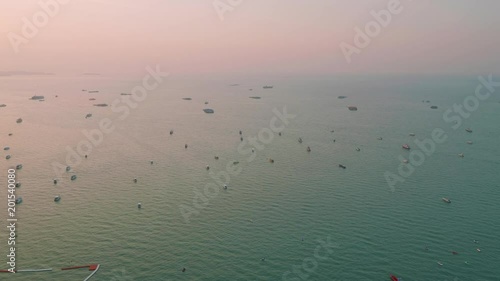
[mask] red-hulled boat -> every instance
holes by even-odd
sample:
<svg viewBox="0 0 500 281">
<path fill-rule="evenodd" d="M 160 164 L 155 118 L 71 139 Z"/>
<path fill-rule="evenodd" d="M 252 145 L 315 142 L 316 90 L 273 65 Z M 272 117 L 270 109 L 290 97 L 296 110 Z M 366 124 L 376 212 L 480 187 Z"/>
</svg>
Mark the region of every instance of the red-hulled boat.
<svg viewBox="0 0 500 281">
<path fill-rule="evenodd" d="M 399 279 L 395 276 L 391 274 L 390 276 L 391 280 L 392 281 L 399 281 Z"/>
</svg>

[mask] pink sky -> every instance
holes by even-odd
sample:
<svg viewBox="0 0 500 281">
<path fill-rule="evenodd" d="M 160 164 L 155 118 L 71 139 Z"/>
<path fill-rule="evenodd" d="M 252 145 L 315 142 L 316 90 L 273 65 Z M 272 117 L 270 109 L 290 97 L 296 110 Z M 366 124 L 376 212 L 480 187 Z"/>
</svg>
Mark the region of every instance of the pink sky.
<svg viewBox="0 0 500 281">
<path fill-rule="evenodd" d="M 423 0 L 416 1 L 400 0 L 403 9 L 361 53 L 352 57 L 352 63 L 348 64 L 339 46 L 341 42 L 353 44 L 355 26 L 363 28 L 372 18 L 369 11 L 385 9 L 389 0 L 244 0 L 231 11 L 224 14 L 224 21 L 220 20 L 211 0 L 70 0 L 31 40 L 19 47 L 19 53 L 15 53 L 7 36 L 10 31 L 21 35 L 22 17 L 32 20 L 33 14 L 41 10 L 37 0 L 0 1 L 0 71 L 19 70 L 53 72 L 59 74 L 79 74 L 85 72 L 94 72 L 111 75 L 143 73 L 145 66 L 159 64 L 172 73 L 253 73 L 320 74 L 351 73 L 438 73 L 468 74 L 500 73 L 500 18 L 497 13 L 500 9 L 500 0 L 443 0 L 439 1 Z"/>
</svg>

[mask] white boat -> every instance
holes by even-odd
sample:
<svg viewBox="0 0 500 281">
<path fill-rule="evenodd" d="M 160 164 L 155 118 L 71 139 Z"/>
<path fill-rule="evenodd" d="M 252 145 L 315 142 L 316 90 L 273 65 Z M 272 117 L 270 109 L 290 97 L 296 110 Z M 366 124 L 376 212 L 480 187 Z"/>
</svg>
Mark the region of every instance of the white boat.
<svg viewBox="0 0 500 281">
<path fill-rule="evenodd" d="M 404 144 L 403 146 L 402 144 L 402 148 L 408 150 L 410 150 L 410 146 L 408 144 Z"/>
<path fill-rule="evenodd" d="M 442 198 L 443 201 L 447 203 L 451 203 L 451 200 L 447 198 Z"/>
<path fill-rule="evenodd" d="M 458 156 L 463 158 L 465 156 L 463 155 L 465 154 L 461 153 L 459 154 L 458 155 Z"/>
<path fill-rule="evenodd" d="M 468 144 L 474 144 L 472 143 L 474 142 L 470 141 L 465 142 Z"/>
<path fill-rule="evenodd" d="M 471 133 L 472 133 L 472 130 L 470 128 L 466 128 L 465 131 Z"/>
</svg>

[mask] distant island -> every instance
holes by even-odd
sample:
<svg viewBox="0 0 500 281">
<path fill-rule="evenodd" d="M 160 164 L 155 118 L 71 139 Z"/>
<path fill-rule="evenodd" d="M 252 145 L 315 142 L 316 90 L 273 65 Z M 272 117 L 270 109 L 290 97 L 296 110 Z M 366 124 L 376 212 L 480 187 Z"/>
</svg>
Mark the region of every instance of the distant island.
<svg viewBox="0 0 500 281">
<path fill-rule="evenodd" d="M 0 71 L 0 76 L 36 76 L 40 75 L 43 76 L 56 75 L 53 73 L 37 72 L 19 71 Z"/>
</svg>

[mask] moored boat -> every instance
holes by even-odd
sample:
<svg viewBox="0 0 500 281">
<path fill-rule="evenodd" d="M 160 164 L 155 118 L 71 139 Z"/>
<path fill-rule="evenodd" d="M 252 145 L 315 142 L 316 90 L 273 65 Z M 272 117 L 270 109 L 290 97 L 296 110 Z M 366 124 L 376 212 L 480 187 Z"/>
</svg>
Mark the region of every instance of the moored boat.
<svg viewBox="0 0 500 281">
<path fill-rule="evenodd" d="M 451 200 L 448 198 L 442 198 L 443 201 L 447 203 L 451 203 Z"/>
</svg>

